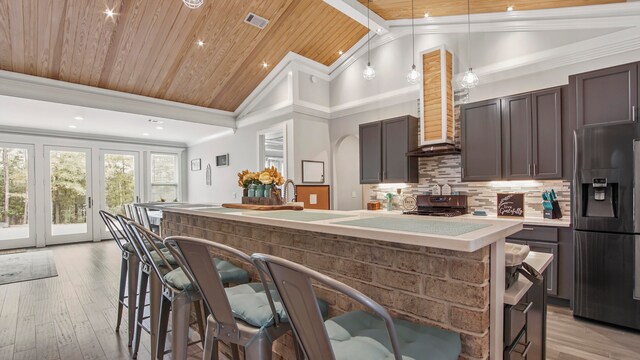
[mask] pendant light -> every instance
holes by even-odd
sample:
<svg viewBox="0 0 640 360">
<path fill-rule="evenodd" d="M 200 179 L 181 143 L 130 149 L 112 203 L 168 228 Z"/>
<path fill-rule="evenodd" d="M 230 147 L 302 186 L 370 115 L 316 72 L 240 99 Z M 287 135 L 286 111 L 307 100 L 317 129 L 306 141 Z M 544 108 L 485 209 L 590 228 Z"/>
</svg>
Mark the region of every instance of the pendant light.
<svg viewBox="0 0 640 360">
<path fill-rule="evenodd" d="M 204 0 L 182 0 L 185 5 L 186 6 L 191 9 L 195 9 L 200 7 L 204 2 Z"/>
<path fill-rule="evenodd" d="M 479 82 L 478 76 L 474 73 L 472 67 L 471 68 L 470 55 L 471 29 L 470 26 L 471 25 L 470 12 L 470 0 L 468 0 L 468 32 L 467 53 L 467 57 L 468 57 L 467 61 L 469 65 L 468 69 L 465 73 L 461 82 L 461 86 L 466 89 L 471 89 L 477 86 Z"/>
<path fill-rule="evenodd" d="M 414 15 L 414 0 L 412 0 L 411 8 L 412 38 L 412 66 L 406 77 L 407 81 L 411 84 L 415 84 L 419 81 L 420 77 L 420 73 L 417 71 L 415 63 L 415 38 Z"/>
<path fill-rule="evenodd" d="M 375 78 L 376 73 L 372 66 L 371 68 L 370 57 L 370 7 L 369 9 L 370 4 L 370 0 L 368 0 L 367 5 L 367 28 L 368 32 L 367 37 L 368 35 L 367 48 L 368 46 L 367 53 L 367 61 L 368 61 L 367 65 L 363 71 L 363 75 L 364 79 L 369 80 L 373 80 L 371 79 Z"/>
</svg>

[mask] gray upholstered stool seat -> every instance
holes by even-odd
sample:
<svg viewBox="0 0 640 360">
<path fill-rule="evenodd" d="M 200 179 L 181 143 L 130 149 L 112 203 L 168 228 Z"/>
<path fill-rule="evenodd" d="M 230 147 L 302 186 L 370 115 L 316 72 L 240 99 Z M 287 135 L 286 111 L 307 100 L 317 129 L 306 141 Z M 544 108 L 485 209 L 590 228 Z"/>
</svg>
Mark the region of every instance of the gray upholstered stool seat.
<svg viewBox="0 0 640 360">
<path fill-rule="evenodd" d="M 227 261 L 214 258 L 213 261 L 220 274 L 222 282 L 226 284 L 230 283 L 237 284 L 245 283 L 249 281 L 249 275 L 247 271 Z M 184 291 L 189 291 L 193 290 L 191 281 L 183 271 L 182 268 L 177 268 L 164 275 L 164 279 L 172 286 L 177 289 Z M 172 255 L 170 259 L 174 259 Z"/>
<path fill-rule="evenodd" d="M 164 248 L 163 248 L 159 250 L 162 254 L 162 255 L 170 265 L 176 266 L 179 265 L 177 261 L 174 257 L 169 251 L 168 249 Z M 153 261 L 159 266 L 165 266 L 166 264 L 164 261 L 157 252 L 153 251 L 153 249 L 149 249 L 151 250 L 151 256 Z"/>
<path fill-rule="evenodd" d="M 234 317 L 244 321 L 249 324 L 258 328 L 266 327 L 272 325 L 274 321 L 273 314 L 268 301 L 264 287 L 262 283 L 249 283 L 227 288 L 225 289 Z M 278 296 L 275 288 L 270 287 L 271 296 L 274 300 L 274 305 L 279 316 L 281 322 L 288 322 L 288 317 L 282 305 L 278 300 Z M 328 311 L 328 304 L 324 301 L 318 298 L 318 303 L 322 316 L 325 317 Z"/>
<path fill-rule="evenodd" d="M 393 360 L 394 356 L 388 333 L 383 320 L 364 311 L 353 311 L 325 321 L 327 331 L 335 356 L 337 360 Z M 461 350 L 461 343 L 459 334 L 439 328 L 421 325 L 394 318 L 393 322 L 397 332 L 400 348 L 404 360 L 457 360 Z"/>
<path fill-rule="evenodd" d="M 123 248 L 127 251 L 131 252 L 132 254 L 134 251 L 134 250 L 131 243 L 130 242 L 126 242 L 128 243 L 123 244 Z M 156 241 L 155 244 L 158 248 L 162 249 L 166 247 L 165 246 L 162 242 Z M 153 250 L 152 246 L 149 244 L 145 244 L 146 248 L 149 250 Z"/>
</svg>

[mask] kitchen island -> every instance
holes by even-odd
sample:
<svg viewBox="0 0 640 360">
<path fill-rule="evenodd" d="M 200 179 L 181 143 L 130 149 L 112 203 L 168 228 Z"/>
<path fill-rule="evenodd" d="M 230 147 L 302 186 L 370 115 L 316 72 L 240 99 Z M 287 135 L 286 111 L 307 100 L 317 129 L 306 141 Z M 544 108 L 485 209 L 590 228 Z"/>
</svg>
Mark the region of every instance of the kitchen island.
<svg viewBox="0 0 640 360">
<path fill-rule="evenodd" d="M 326 274 L 361 291 L 386 307 L 394 316 L 420 323 L 438 326 L 460 333 L 462 341 L 462 357 L 472 359 L 502 359 L 503 339 L 504 269 L 504 246 L 505 238 L 521 230 L 523 222 L 515 221 L 476 219 L 432 218 L 404 215 L 380 215 L 343 211 L 321 211 L 315 210 L 262 212 L 220 208 L 186 208 L 177 206 L 163 209 L 163 236 L 178 235 L 200 237 L 235 247 L 249 254 L 257 252 L 272 254 L 297 262 Z M 343 296 L 324 288 L 317 288 L 318 295 L 330 304 L 330 317 L 353 309 L 353 304 Z M 274 351 L 286 360 L 296 358 L 291 337 L 275 343 Z"/>
</svg>

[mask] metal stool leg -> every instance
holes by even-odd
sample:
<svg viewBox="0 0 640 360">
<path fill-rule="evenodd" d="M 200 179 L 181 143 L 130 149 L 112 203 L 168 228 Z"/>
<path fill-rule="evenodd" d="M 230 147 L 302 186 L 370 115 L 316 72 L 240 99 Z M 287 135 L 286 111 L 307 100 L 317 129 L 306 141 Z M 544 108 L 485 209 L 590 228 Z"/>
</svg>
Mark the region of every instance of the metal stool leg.
<svg viewBox="0 0 640 360">
<path fill-rule="evenodd" d="M 201 341 L 205 342 L 204 341 L 206 335 L 205 332 L 205 324 L 203 312 L 203 303 L 201 299 L 200 301 L 198 301 L 194 302 L 194 306 L 195 310 L 197 323 L 198 327 L 198 331 L 200 336 Z"/>
<path fill-rule="evenodd" d="M 215 336 L 214 331 L 209 327 L 207 327 L 206 332 L 204 344 L 204 349 L 203 360 L 219 360 L 218 347 L 218 342 Z"/>
<path fill-rule="evenodd" d="M 248 359 L 272 360 L 272 343 L 265 337 L 261 337 L 249 345 L 250 346 L 245 347 L 245 358 Z"/>
<path fill-rule="evenodd" d="M 137 358 L 142 332 L 143 330 L 142 325 L 144 317 L 145 308 L 146 300 L 146 291 L 148 283 L 149 274 L 143 271 L 139 275 L 138 302 L 136 312 L 137 313 L 134 334 L 133 352 L 132 356 L 134 359 Z"/>
<path fill-rule="evenodd" d="M 186 294 L 182 293 L 174 294 L 172 301 L 172 359 L 186 359 L 187 355 L 188 339 L 189 330 L 190 306 L 191 302 Z"/>
<path fill-rule="evenodd" d="M 162 294 L 160 309 L 159 322 L 157 334 L 157 359 L 164 359 L 164 354 L 166 342 L 167 333 L 168 329 L 168 322 L 171 310 L 171 300 Z"/>
<path fill-rule="evenodd" d="M 139 267 L 139 260 L 136 256 L 132 256 L 129 258 L 128 279 L 128 322 L 128 346 L 131 347 L 132 345 L 135 330 L 136 312 L 137 288 L 138 283 Z"/>
<path fill-rule="evenodd" d="M 151 349 L 151 359 L 157 359 L 160 354 L 157 353 L 158 332 L 158 328 L 160 312 L 160 305 L 162 297 L 162 285 L 160 281 L 157 276 L 150 276 L 150 325 Z"/>
<path fill-rule="evenodd" d="M 116 326 L 115 331 L 118 332 L 121 324 L 124 305 L 124 300 L 127 281 L 128 273 L 128 259 L 123 255 L 121 265 L 121 269 L 120 280 L 118 309 L 117 322 Z"/>
</svg>

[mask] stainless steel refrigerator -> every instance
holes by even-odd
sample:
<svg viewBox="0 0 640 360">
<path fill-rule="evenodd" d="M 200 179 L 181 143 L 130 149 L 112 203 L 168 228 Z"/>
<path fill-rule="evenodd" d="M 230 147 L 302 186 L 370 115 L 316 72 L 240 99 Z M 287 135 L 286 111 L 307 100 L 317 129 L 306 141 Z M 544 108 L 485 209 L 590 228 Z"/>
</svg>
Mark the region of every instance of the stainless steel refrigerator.
<svg viewBox="0 0 640 360">
<path fill-rule="evenodd" d="M 574 315 L 626 327 L 640 329 L 640 129 L 636 123 L 579 129 L 575 135 L 575 154 L 573 214 L 575 249 Z"/>
</svg>

